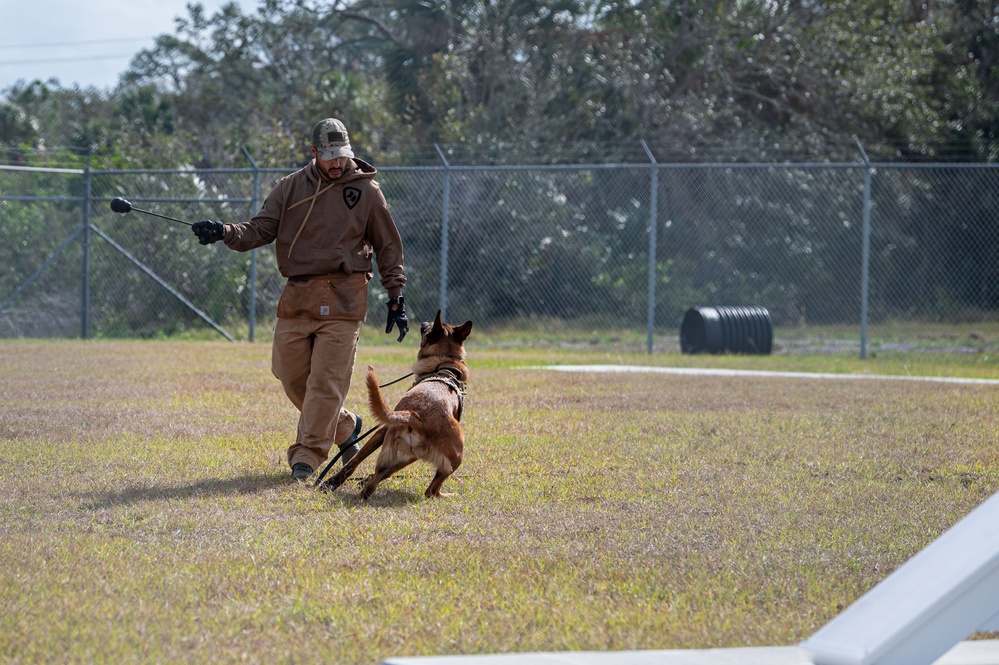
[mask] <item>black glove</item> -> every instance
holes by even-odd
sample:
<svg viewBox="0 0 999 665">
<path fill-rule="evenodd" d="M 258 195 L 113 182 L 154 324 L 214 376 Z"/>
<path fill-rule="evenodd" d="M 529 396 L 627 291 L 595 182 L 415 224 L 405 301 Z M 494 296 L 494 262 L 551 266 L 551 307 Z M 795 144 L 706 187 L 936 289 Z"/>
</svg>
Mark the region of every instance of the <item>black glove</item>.
<svg viewBox="0 0 999 665">
<path fill-rule="evenodd" d="M 224 235 L 224 227 L 223 223 L 218 221 L 207 220 L 194 223 L 192 226 L 192 230 L 199 240 L 200 244 L 205 245 L 213 243 L 222 240 Z"/>
<path fill-rule="evenodd" d="M 394 298 L 390 298 L 388 302 L 388 311 L 386 329 L 386 335 L 392 331 L 393 325 L 397 324 L 399 332 L 398 342 L 402 342 L 409 330 L 409 326 L 404 304 L 405 300 L 403 296 Z"/>
</svg>

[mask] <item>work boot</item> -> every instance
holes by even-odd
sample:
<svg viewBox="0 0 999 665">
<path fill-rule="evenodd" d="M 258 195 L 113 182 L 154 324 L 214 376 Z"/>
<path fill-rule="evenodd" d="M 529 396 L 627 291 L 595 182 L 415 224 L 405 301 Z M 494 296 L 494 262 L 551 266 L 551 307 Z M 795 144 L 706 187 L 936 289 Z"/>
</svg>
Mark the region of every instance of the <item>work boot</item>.
<svg viewBox="0 0 999 665">
<path fill-rule="evenodd" d="M 293 465 L 291 474 L 293 479 L 297 481 L 304 481 L 311 476 L 314 470 L 311 466 L 305 463 L 297 463 Z"/>
<path fill-rule="evenodd" d="M 354 413 L 355 421 L 355 426 L 350 436 L 345 443 L 339 445 L 339 449 L 344 452 L 341 457 L 341 464 L 346 465 L 350 460 L 359 450 L 359 445 L 357 440 L 362 427 L 362 418 L 358 415 Z"/>
</svg>

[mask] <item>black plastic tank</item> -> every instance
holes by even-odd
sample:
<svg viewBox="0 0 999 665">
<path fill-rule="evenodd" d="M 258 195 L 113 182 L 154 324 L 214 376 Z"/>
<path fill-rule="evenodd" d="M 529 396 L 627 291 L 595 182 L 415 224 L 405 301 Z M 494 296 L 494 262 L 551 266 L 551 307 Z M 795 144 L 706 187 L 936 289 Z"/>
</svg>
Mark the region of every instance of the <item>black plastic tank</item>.
<svg viewBox="0 0 999 665">
<path fill-rule="evenodd" d="M 680 342 L 681 352 L 685 354 L 708 353 L 723 353 L 768 355 L 772 352 L 773 332 L 773 324 L 768 309 L 760 307 L 715 306 L 713 307 L 692 307 L 685 313 L 680 330 Z"/>
</svg>

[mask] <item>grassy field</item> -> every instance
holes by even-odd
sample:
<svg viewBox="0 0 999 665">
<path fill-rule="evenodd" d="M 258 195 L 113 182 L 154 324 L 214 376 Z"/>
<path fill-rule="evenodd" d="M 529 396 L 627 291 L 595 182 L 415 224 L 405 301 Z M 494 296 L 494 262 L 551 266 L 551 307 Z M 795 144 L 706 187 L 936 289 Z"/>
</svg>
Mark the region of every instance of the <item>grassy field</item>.
<svg viewBox="0 0 999 665">
<path fill-rule="evenodd" d="M 7 341 L 0 343 L 0 655 L 3 662 L 297 662 L 373 663 L 390 656 L 523 651 L 657 649 L 793 644 L 805 638 L 999 488 L 999 386 L 948 383 L 630 374 L 568 374 L 530 369 L 541 364 L 613 363 L 999 379 L 996 354 L 882 353 L 866 363 L 848 355 L 747 357 L 655 355 L 580 349 L 514 347 L 473 333 L 468 345 L 472 375 L 465 410 L 466 462 L 443 488 L 456 496 L 432 502 L 422 497 L 432 471 L 418 464 L 382 484 L 369 502 L 358 501 L 356 481 L 329 495 L 291 481 L 284 459 L 297 416 L 270 372 L 267 343 Z M 384 383 L 409 371 L 417 341 L 396 345 L 365 336 L 348 406 L 366 415 L 359 373 L 371 363 Z M 403 383 L 385 390 L 390 400 L 403 393 Z"/>
</svg>

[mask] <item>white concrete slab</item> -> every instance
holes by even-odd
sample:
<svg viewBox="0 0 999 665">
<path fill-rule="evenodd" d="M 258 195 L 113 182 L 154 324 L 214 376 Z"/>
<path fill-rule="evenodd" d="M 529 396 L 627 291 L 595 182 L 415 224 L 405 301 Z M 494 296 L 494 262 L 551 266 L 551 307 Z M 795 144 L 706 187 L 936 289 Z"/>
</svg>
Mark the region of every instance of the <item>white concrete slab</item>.
<svg viewBox="0 0 999 665">
<path fill-rule="evenodd" d="M 808 652 L 816 665 L 929 665 L 963 639 L 991 623 L 999 608 L 999 498 L 999 492 L 988 499 L 800 644 Z"/>
<path fill-rule="evenodd" d="M 982 624 L 979 628 L 979 632 L 999 632 L 999 610 L 998 612 Z"/>
<path fill-rule="evenodd" d="M 726 649 L 595 652 L 567 652 L 504 654 L 465 656 L 403 657 L 383 660 L 381 665 L 812 665 L 808 653 L 797 647 L 751 647 Z M 934 665 L 999 665 L 999 640 L 962 641 L 932 664 Z"/>
<path fill-rule="evenodd" d="M 999 640 L 975 640 L 973 641 L 963 641 L 959 643 L 933 664 L 935 665 L 999 665 Z"/>
<path fill-rule="evenodd" d="M 746 648 L 692 650 L 581 652 L 530 653 L 418 658 L 395 658 L 383 661 L 383 665 L 810 665 L 807 654 L 798 647 L 751 647 Z"/>
</svg>

